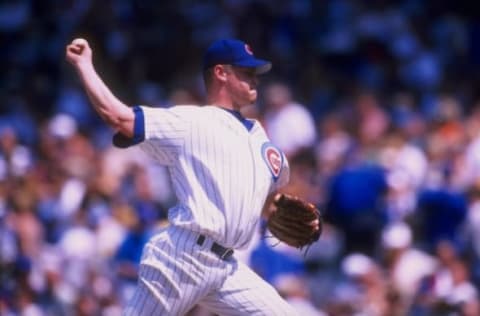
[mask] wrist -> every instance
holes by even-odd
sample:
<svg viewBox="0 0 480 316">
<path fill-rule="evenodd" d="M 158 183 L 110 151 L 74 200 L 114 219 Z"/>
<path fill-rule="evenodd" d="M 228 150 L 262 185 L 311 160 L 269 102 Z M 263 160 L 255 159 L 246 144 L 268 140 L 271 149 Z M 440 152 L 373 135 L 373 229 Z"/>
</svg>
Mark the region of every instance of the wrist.
<svg viewBox="0 0 480 316">
<path fill-rule="evenodd" d="M 81 60 L 75 63 L 75 67 L 76 71 L 80 73 L 87 72 L 93 69 L 93 65 L 91 61 L 92 60 Z"/>
</svg>

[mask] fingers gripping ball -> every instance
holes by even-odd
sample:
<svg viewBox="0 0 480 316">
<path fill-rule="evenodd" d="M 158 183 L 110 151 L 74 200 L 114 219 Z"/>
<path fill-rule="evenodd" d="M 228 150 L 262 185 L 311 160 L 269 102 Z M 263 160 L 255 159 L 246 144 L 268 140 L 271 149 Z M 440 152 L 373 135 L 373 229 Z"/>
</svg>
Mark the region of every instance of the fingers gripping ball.
<svg viewBox="0 0 480 316">
<path fill-rule="evenodd" d="M 75 38 L 70 44 L 66 46 L 66 58 L 68 62 L 75 66 L 79 66 L 87 64 L 91 62 L 92 52 L 87 41 L 82 38 Z"/>
<path fill-rule="evenodd" d="M 84 49 L 89 47 L 88 41 L 82 38 L 77 38 L 73 40 L 71 44 L 77 51 L 77 53 L 82 54 L 84 50 Z"/>
<path fill-rule="evenodd" d="M 307 246 L 318 240 L 322 232 L 322 220 L 320 212 L 314 205 L 296 197 L 284 194 L 278 194 L 275 198 L 273 202 L 275 210 L 268 220 L 267 225 L 273 236 L 289 245 L 293 247 L 300 248 Z"/>
</svg>

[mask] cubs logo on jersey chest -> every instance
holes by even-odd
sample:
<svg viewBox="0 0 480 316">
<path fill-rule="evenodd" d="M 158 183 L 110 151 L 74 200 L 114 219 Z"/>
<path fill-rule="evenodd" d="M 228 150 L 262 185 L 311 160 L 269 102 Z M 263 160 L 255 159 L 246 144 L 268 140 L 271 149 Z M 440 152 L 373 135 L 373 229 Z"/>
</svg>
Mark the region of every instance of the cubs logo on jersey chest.
<svg viewBox="0 0 480 316">
<path fill-rule="evenodd" d="M 262 155 L 263 159 L 272 175 L 275 182 L 277 181 L 280 175 L 282 169 L 283 161 L 283 156 L 280 150 L 271 143 L 267 142 L 262 145 Z"/>
</svg>

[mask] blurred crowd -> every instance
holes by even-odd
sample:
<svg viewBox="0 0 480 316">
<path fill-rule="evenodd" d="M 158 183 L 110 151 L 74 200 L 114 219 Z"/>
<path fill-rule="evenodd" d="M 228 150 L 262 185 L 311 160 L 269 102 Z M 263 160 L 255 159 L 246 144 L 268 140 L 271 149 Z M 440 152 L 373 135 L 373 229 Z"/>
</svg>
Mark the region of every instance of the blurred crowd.
<svg viewBox="0 0 480 316">
<path fill-rule="evenodd" d="M 284 191 L 312 201 L 322 210 L 325 222 L 321 239 L 308 249 L 298 250 L 274 241 L 262 224 L 249 248 L 238 252 L 237 257 L 246 262 L 301 311 L 301 315 L 389 315 L 480 315 L 480 80 L 480 21 L 475 17 L 473 5 L 465 1 L 244 0 L 202 1 L 111 0 L 107 1 L 77 0 L 61 1 L 9 0 L 0 2 L 0 214 L 0 315 L 118 315 L 134 289 L 141 250 L 148 237 L 167 224 L 167 210 L 176 202 L 166 171 L 135 148 L 120 151 L 111 145 L 112 132 L 95 116 L 71 68 L 64 62 L 64 46 L 75 37 L 85 37 L 92 44 L 97 70 L 119 98 L 128 103 L 164 107 L 179 104 L 203 104 L 205 95 L 200 73 L 203 50 L 218 37 L 236 37 L 249 42 L 256 55 L 273 61 L 273 70 L 261 79 L 259 104 L 245 109 L 245 115 L 261 120 L 273 142 L 288 154 L 292 179 Z M 195 308 L 190 315 L 209 315 L 200 308 Z"/>
</svg>

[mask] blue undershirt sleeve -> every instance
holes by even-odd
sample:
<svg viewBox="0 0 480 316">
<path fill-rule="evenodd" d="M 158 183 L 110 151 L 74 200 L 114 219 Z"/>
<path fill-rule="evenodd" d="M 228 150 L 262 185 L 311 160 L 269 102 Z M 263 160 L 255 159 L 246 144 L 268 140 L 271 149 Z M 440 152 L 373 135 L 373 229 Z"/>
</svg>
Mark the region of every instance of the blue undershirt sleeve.
<svg viewBox="0 0 480 316">
<path fill-rule="evenodd" d="M 127 137 L 120 133 L 116 133 L 113 137 L 112 141 L 115 146 L 121 148 L 126 148 L 140 143 L 144 141 L 145 137 L 145 120 L 143 111 L 140 106 L 134 106 L 133 109 L 135 117 L 134 120 L 134 133 L 132 138 Z"/>
</svg>

